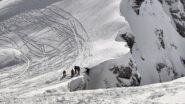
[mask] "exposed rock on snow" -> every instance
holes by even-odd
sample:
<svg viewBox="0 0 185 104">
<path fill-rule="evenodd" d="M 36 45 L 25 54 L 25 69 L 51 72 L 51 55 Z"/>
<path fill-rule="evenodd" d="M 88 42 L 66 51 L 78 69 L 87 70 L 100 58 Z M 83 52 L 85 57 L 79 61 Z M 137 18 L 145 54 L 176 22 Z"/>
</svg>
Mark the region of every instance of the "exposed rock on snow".
<svg viewBox="0 0 185 104">
<path fill-rule="evenodd" d="M 120 3 L 121 13 L 126 19 L 131 28 L 132 32 L 133 35 L 135 39 L 135 43 L 132 49 L 132 55 L 136 62 L 137 67 L 142 79 L 141 81 L 141 85 L 146 84 L 158 82 L 160 82 L 161 80 L 160 76 L 164 77 L 165 76 L 162 81 L 165 81 L 171 80 L 180 77 L 185 74 L 185 69 L 183 64 L 182 63 L 180 56 L 183 57 L 185 56 L 184 52 L 185 48 L 183 44 L 185 44 L 184 38 L 183 37 L 179 35 L 178 31 L 174 22 L 175 20 L 183 26 L 183 20 L 175 19 L 170 15 L 174 15 L 169 11 L 172 9 L 178 9 L 179 12 L 177 14 L 179 17 L 177 18 L 182 18 L 181 17 L 180 14 L 183 14 L 184 8 L 182 8 L 182 4 L 180 0 L 163 0 L 163 3 L 159 2 L 159 0 L 144 0 L 140 6 L 139 9 L 139 15 L 137 15 L 133 12 L 135 12 L 132 7 L 133 3 L 133 0 L 122 0 L 122 1 L 121 5 Z M 169 67 L 164 69 L 167 71 L 161 72 L 164 74 L 159 73 L 156 69 L 156 63 L 161 63 L 161 62 L 166 64 Z M 168 4 L 171 3 L 171 5 Z"/>
<path fill-rule="evenodd" d="M 185 37 L 185 26 L 184 28 L 185 20 L 185 2 L 182 0 L 165 0 L 165 3 L 168 5 L 169 9 L 170 12 L 176 26 L 176 28 L 179 33 L 182 37 Z"/>
<path fill-rule="evenodd" d="M 149 84 L 168 81 L 181 77 L 185 75 L 185 42 L 183 37 L 185 32 L 184 25 L 184 6 L 185 4 L 183 0 L 93 0 L 4 0 L 0 2 L 0 102 L 7 103 L 29 104 L 30 103 L 91 103 L 103 102 L 108 103 L 153 103 L 160 102 L 169 103 L 172 97 L 176 96 L 179 102 L 185 102 L 178 96 L 184 96 L 184 84 L 183 79 L 167 83 L 133 88 L 128 88 L 88 91 L 90 89 L 94 89 L 120 87 L 136 86 Z M 70 76 L 70 72 L 74 65 L 81 66 L 81 73 L 72 78 Z M 84 73 L 86 66 L 90 69 L 88 75 Z M 67 76 L 62 77 L 62 71 L 67 71 Z M 83 92 L 77 90 L 88 90 Z M 164 101 L 165 98 L 169 101 Z"/>
<path fill-rule="evenodd" d="M 132 62 L 131 55 L 129 54 L 125 55 L 125 56 L 118 59 L 114 59 L 106 61 L 94 67 L 90 70 L 88 89 L 106 88 L 116 87 L 131 86 L 136 86 L 140 85 L 141 79 L 140 75 L 137 69 L 136 65 L 133 60 Z"/>
<path fill-rule="evenodd" d="M 164 37 L 163 34 L 163 30 L 159 29 L 156 29 L 155 33 L 158 38 L 159 42 L 159 43 L 158 45 L 160 50 L 162 48 L 165 49 L 165 43 L 163 37 Z"/>
<path fill-rule="evenodd" d="M 133 35 L 132 34 L 124 33 L 125 34 L 121 34 L 121 37 L 126 41 L 128 46 L 129 46 L 130 50 L 131 54 L 132 53 L 132 49 L 135 42 L 135 39 Z"/>
<path fill-rule="evenodd" d="M 133 4 L 132 7 L 138 16 L 140 13 L 140 7 L 144 1 L 145 0 L 133 0 Z"/>
</svg>

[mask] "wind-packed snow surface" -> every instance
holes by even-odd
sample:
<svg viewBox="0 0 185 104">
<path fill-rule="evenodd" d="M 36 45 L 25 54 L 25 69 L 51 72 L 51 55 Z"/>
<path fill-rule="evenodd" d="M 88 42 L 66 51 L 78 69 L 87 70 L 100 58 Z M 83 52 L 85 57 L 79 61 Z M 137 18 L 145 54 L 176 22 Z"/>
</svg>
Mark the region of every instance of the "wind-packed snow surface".
<svg viewBox="0 0 185 104">
<path fill-rule="evenodd" d="M 185 78 L 180 78 L 180 79 L 173 81 L 165 83 L 155 84 L 145 86 L 135 87 L 118 88 L 108 89 L 88 90 L 84 91 L 68 92 L 61 92 L 55 93 L 49 92 L 51 93 L 43 95 L 29 96 L 30 97 L 25 96 L 21 98 L 7 98 L 0 101 L 4 104 L 98 104 L 148 104 L 184 104 L 185 88 Z"/>
<path fill-rule="evenodd" d="M 119 7 L 120 1 L 105 0 L 100 2 L 98 1 L 86 1 L 66 0 L 50 3 L 49 1 L 44 4 L 34 0 L 30 1 L 5 1 L 1 1 L 1 5 L 5 4 L 6 6 L 2 7 L 0 12 L 1 12 L 0 34 L 1 34 L 0 38 L 1 72 L 0 79 L 1 77 L 1 93 L 6 94 L 10 92 L 16 95 L 22 95 L 30 93 L 35 93 L 39 88 L 41 92 L 51 88 L 55 89 L 60 88 L 61 91 L 71 91 L 83 89 L 88 89 L 105 88 L 121 86 L 135 86 L 140 84 L 140 75 L 137 70 L 136 65 L 129 51 L 130 50 L 120 35 L 123 32 L 129 32 L 129 28 L 128 24 L 122 16 L 120 16 Z M 70 72 L 74 65 L 78 65 L 82 68 L 81 75 L 82 75 L 74 78 L 70 78 Z M 90 75 L 83 74 L 84 67 L 89 67 L 91 71 Z M 67 71 L 67 75 L 65 78 L 61 78 L 63 69 Z M 26 6 L 25 11 L 15 11 L 22 6 Z"/>
<path fill-rule="evenodd" d="M 179 97 L 183 93 L 179 92 L 184 89 L 183 79 L 179 80 L 182 87 L 177 86 L 173 87 L 174 81 L 165 86 L 159 84 L 151 87 L 153 85 L 139 88 L 129 88 L 76 92 L 68 93 L 72 91 L 105 88 L 121 87 L 136 86 L 149 84 L 168 81 L 181 77 L 185 75 L 185 57 L 184 36 L 185 30 L 183 26 L 185 22 L 184 17 L 184 9 L 185 3 L 181 0 L 176 0 L 176 3 L 172 0 L 1 0 L 0 3 L 0 102 L 7 103 L 34 103 L 53 103 L 84 103 L 88 102 L 93 103 L 99 102 L 103 103 L 104 98 L 106 103 L 135 103 L 141 99 L 140 95 L 142 92 L 144 97 L 141 103 L 163 102 L 169 97 L 165 97 L 172 93 L 167 88 L 174 90 L 175 96 Z M 81 73 L 71 78 L 70 71 L 76 65 L 81 67 Z M 155 88 L 161 88 L 160 93 L 152 93 Z M 67 71 L 67 77 L 62 77 L 63 69 Z M 93 98 L 91 102 L 90 98 L 97 95 L 102 97 Z M 85 66 L 90 69 L 88 74 Z M 135 97 L 139 100 L 132 101 Z M 126 91 L 130 94 L 126 96 Z M 79 92 L 79 97 L 75 95 Z M 163 90 L 165 94 L 161 94 Z M 146 88 L 143 92 L 140 91 Z M 151 92 L 151 95 L 146 94 Z M 109 96 L 108 99 L 104 97 Z M 70 99 L 74 97 L 75 100 Z M 81 100 L 80 98 L 88 100 Z M 114 100 L 110 99 L 117 98 Z"/>
</svg>

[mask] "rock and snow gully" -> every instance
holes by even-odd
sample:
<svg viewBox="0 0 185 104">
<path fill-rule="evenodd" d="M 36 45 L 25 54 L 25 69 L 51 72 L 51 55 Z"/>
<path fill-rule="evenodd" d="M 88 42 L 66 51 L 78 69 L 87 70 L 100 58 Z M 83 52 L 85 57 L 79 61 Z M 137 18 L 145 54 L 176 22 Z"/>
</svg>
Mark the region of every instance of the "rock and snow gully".
<svg viewBox="0 0 185 104">
<path fill-rule="evenodd" d="M 13 0 L 1 0 L 0 3 L 0 102 L 9 103 L 47 103 L 43 100 L 43 96 L 49 103 L 59 103 L 63 101 L 67 103 L 88 102 L 75 97 L 75 101 L 68 99 L 67 95 L 71 96 L 76 93 L 85 99 L 89 96 L 83 96 L 84 93 L 91 93 L 99 96 L 112 93 L 115 88 L 118 99 L 111 101 L 105 99 L 106 102 L 117 103 L 119 98 L 123 97 L 122 101 L 126 103 L 135 103 L 130 100 L 123 100 L 125 95 L 121 92 L 127 91 L 132 96 L 138 95 L 144 87 L 130 87 L 133 86 L 143 86 L 149 89 L 142 92 L 144 94 L 151 92 L 151 96 L 145 95 L 151 102 L 156 102 L 154 99 L 166 96 L 170 93 L 166 88 L 174 90 L 172 84 L 180 82 L 184 89 L 183 79 L 166 84 L 148 85 L 149 84 L 170 81 L 185 76 L 185 40 L 184 36 L 185 32 L 184 26 L 185 20 L 185 2 L 182 0 L 98 0 Z M 70 70 L 76 65 L 81 67 L 81 74 L 70 79 Z M 155 87 L 164 89 L 163 93 L 152 93 Z M 90 68 L 89 75 L 83 73 L 86 67 Z M 67 74 L 65 78 L 61 79 L 63 70 L 66 70 Z M 102 98 L 94 98 L 101 102 Z M 63 94 L 63 99 L 57 96 Z M 173 92 L 182 91 L 180 88 Z M 157 102 L 164 101 L 159 98 Z M 34 96 L 39 96 L 36 101 Z M 77 90 L 87 90 L 83 92 Z M 96 103 L 92 99 L 91 103 Z M 144 103 L 148 100 L 142 100 Z M 114 87 L 122 87 L 118 89 Z M 114 88 L 109 90 L 106 88 Z M 97 89 L 105 89 L 102 91 Z M 139 97 L 135 98 L 139 101 Z M 150 89 L 148 88 L 154 86 Z M 91 89 L 92 91 L 87 91 Z"/>
</svg>

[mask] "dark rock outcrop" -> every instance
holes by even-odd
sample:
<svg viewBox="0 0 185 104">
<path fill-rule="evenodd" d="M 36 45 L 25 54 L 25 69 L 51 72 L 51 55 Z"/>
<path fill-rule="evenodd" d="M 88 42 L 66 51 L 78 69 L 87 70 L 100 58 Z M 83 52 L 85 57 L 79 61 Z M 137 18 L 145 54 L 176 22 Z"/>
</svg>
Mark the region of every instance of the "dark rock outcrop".
<svg viewBox="0 0 185 104">
<path fill-rule="evenodd" d="M 181 36 L 185 38 L 185 26 L 184 28 L 185 22 L 185 1 L 183 0 L 166 0 L 164 1 L 168 4 L 166 5 L 169 5 L 169 10 L 176 26 L 177 31 Z M 184 8 L 180 10 L 180 8 L 174 8 L 174 5 L 178 4 L 176 3 L 181 3 L 182 4 L 182 8 Z"/>
<path fill-rule="evenodd" d="M 133 35 L 126 33 L 125 33 L 120 36 L 126 41 L 129 48 L 130 48 L 132 54 L 132 48 L 135 42 L 135 37 Z"/>
<path fill-rule="evenodd" d="M 132 7 L 138 16 L 140 13 L 140 7 L 143 2 L 145 1 L 143 0 L 134 0 L 133 6 Z"/>
</svg>

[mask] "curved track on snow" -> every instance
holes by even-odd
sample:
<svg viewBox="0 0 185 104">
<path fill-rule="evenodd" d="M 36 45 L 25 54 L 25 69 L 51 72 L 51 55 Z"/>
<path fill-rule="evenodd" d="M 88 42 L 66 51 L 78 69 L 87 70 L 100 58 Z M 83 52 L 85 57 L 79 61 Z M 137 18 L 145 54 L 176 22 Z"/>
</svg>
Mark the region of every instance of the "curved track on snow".
<svg viewBox="0 0 185 104">
<path fill-rule="evenodd" d="M 88 35 L 83 26 L 78 20 L 69 13 L 59 7 L 55 6 L 50 6 L 40 10 L 34 10 L 27 13 L 22 13 L 0 23 L 0 48 L 6 48 L 20 51 L 22 55 L 20 56 L 25 64 L 21 64 L 23 63 L 13 65 L 0 69 L 2 74 L 0 78 L 1 88 L 5 88 L 7 86 L 13 85 L 22 81 L 26 79 L 30 79 L 44 74 L 58 70 L 65 69 L 69 69 L 80 55 L 84 55 L 81 53 L 88 50 L 87 45 Z M 2 71 L 6 69 L 6 73 Z M 6 55 L 3 56 L 6 57 Z M 14 59 L 9 60 L 15 60 Z"/>
</svg>

